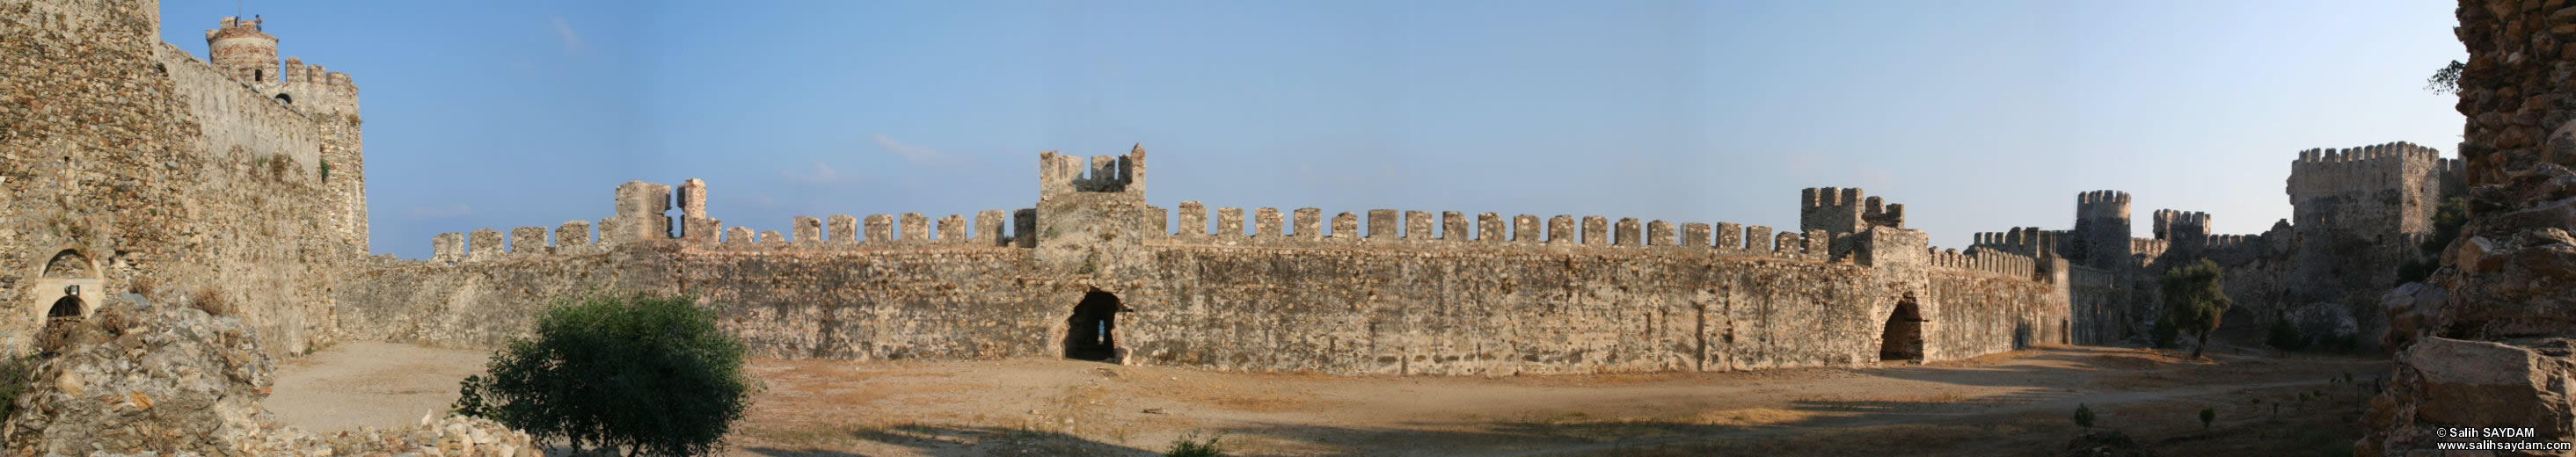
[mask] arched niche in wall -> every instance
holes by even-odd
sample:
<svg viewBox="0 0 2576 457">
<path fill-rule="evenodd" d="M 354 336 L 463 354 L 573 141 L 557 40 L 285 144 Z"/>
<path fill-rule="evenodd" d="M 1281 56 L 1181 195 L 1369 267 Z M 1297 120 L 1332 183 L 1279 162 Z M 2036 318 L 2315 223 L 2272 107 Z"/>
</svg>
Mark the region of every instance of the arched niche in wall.
<svg viewBox="0 0 2576 457">
<path fill-rule="evenodd" d="M 88 318 L 106 292 L 102 289 L 104 277 L 96 262 L 86 249 L 76 246 L 61 246 L 45 251 L 30 282 L 30 299 L 21 305 L 26 317 L 42 325 L 55 317 Z"/>
</svg>

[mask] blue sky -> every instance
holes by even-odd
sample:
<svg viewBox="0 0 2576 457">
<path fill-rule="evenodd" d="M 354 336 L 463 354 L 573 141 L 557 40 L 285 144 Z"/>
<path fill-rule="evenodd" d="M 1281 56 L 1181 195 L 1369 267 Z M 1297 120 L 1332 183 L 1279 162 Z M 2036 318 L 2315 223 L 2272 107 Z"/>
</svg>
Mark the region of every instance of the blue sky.
<svg viewBox="0 0 2576 457">
<path fill-rule="evenodd" d="M 2423 90 L 2425 76 L 2466 53 L 2451 35 L 2453 5 L 2440 2 L 726 2 L 320 2 L 242 1 L 238 12 L 263 15 L 283 54 L 352 74 L 361 89 L 374 252 L 423 258 L 434 234 L 608 217 L 613 187 L 628 180 L 710 182 L 712 215 L 731 225 L 786 232 L 791 216 L 920 212 L 934 217 L 1033 205 L 1038 151 L 1114 155 L 1139 142 L 1151 152 L 1150 202 L 1167 207 L 1192 199 L 1213 207 L 1321 207 L 1328 213 L 1374 209 L 1588 215 L 1795 227 L 1800 188 L 1853 186 L 1908 206 L 1908 226 L 1930 232 L 1935 247 L 1965 247 L 1973 233 L 2016 226 L 2071 227 L 2076 193 L 2104 188 L 2132 192 L 2139 237 L 2155 208 L 2210 211 L 2219 233 L 2257 233 L 2290 213 L 2283 185 L 2296 150 L 2407 141 L 2453 152 L 2462 127 L 2451 98 Z M 163 39 L 203 57 L 202 31 L 236 11 L 236 2 L 163 2 Z"/>
</svg>

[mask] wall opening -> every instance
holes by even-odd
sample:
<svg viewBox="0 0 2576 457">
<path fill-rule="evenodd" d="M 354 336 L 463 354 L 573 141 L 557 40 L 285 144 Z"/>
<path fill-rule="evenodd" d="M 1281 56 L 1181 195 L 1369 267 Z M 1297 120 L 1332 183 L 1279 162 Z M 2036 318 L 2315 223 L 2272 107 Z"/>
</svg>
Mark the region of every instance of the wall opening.
<svg viewBox="0 0 2576 457">
<path fill-rule="evenodd" d="M 1922 328 L 1923 320 L 1913 297 L 1909 294 L 1899 302 L 1886 321 L 1883 332 L 1880 356 L 1881 361 L 1913 360 L 1919 361 L 1923 360 L 1924 344 Z"/>
<path fill-rule="evenodd" d="M 252 81 L 264 81 L 264 70 L 254 69 Z"/>
<path fill-rule="evenodd" d="M 1069 359 L 1118 362 L 1118 351 L 1115 338 L 1116 314 L 1121 308 L 1118 297 L 1110 293 L 1094 290 L 1087 293 L 1075 307 L 1068 320 L 1068 327 L 1064 342 L 1064 357 Z"/>
<path fill-rule="evenodd" d="M 69 320 L 78 321 L 82 316 L 83 303 L 78 298 L 66 296 L 56 300 L 47 313 L 48 320 L 54 322 Z"/>
<path fill-rule="evenodd" d="M 287 104 L 291 105 L 293 103 L 291 98 L 288 94 L 280 93 L 273 98 L 281 104 Z"/>
<path fill-rule="evenodd" d="M 64 247 L 54 251 L 45 262 L 37 267 L 34 276 L 21 284 L 27 292 L 19 309 L 23 318 L 35 321 L 35 328 L 52 329 L 57 321 L 68 319 L 75 322 L 90 311 L 86 298 L 105 293 L 102 288 L 104 281 L 95 265 L 84 252 L 75 247 Z"/>
</svg>

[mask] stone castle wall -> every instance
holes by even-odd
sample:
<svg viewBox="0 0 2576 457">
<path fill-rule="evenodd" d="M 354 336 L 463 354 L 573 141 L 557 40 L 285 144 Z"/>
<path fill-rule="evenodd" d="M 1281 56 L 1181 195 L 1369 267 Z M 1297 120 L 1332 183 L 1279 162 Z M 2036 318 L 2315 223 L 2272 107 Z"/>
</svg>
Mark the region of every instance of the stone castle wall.
<svg viewBox="0 0 2576 457">
<path fill-rule="evenodd" d="M 1729 370 L 1877 363 L 1884 330 L 1901 302 L 1912 302 L 1925 323 L 1918 351 L 1927 360 L 1963 358 L 2034 344 L 2066 342 L 2071 323 L 2063 277 L 2042 277 L 2038 260 L 2002 252 L 1932 251 L 1920 232 L 1881 225 L 1854 232 L 1773 233 L 1769 227 L 1562 216 L 1540 217 L 1382 210 L 1326 216 L 1319 208 L 1254 210 L 1219 208 L 1212 232 L 1203 205 L 1185 201 L 1177 212 L 1141 204 L 1142 153 L 1095 160 L 1093 169 L 1048 154 L 1041 177 L 1062 182 L 1033 209 L 931 218 L 917 214 L 794 219 L 790 236 L 721 226 L 704 208 L 706 184 L 693 180 L 678 187 L 683 232 L 585 243 L 586 221 L 556 229 L 550 245 L 542 228 L 440 235 L 431 260 L 384 260 L 338 289 L 343 324 L 354 337 L 483 348 L 528 330 L 535 312 L 557 297 L 592 291 L 689 291 L 720 311 L 726 327 L 765 356 L 867 360 L 1064 356 L 1079 302 L 1094 292 L 1113 294 L 1119 305 L 1113 331 L 1124 362 L 1225 370 L 1413 374 L 1481 374 Z M 660 185 L 631 183 L 618 190 L 619 212 L 601 225 L 652 226 L 668 194 Z"/>
<path fill-rule="evenodd" d="M 215 80 L 213 70 L 159 42 L 157 3 L 49 0 L 0 2 L 0 64 L 0 106 L 0 213 L 0 299 L 12 311 L 0 319 L 0 351 L 31 349 L 54 298 L 63 294 L 39 269 L 68 252 L 98 267 L 84 279 L 101 285 L 81 295 L 99 298 L 135 288 L 134 279 L 148 277 L 157 299 L 177 302 L 203 288 L 238 305 L 237 315 L 260 330 L 263 348 L 276 353 L 295 352 L 334 339 L 331 293 L 341 266 L 365 251 L 362 218 L 363 201 L 339 197 L 363 186 L 354 175 L 335 174 L 327 183 L 311 165 L 328 154 L 358 154 L 355 120 L 309 119 L 281 109 L 239 84 Z M 272 157 L 287 157 L 290 166 L 271 168 Z"/>
<path fill-rule="evenodd" d="M 2208 259 L 2225 269 L 2223 283 L 2234 305 L 2222 320 L 2221 338 L 2235 337 L 2240 344 L 2261 343 L 2263 330 L 2279 319 L 2293 319 L 2302 333 L 2325 340 L 2365 343 L 2387 325 L 2375 308 L 2377 296 L 2396 283 L 2399 265 L 2422 256 L 2417 247 L 2432 231 L 2432 218 L 2443 198 L 2462 195 L 2461 161 L 2440 158 L 2437 150 L 2401 143 L 2342 149 L 2301 150 L 2285 187 L 2296 214 L 2262 234 L 2213 234 L 2210 213 L 2160 209 L 2150 214 L 2151 238 L 2132 238 L 2131 196 L 2117 191 L 2081 192 L 2073 230 L 2054 230 L 2026 227 L 1977 234 L 1971 250 L 1994 250 L 2045 259 L 2061 256 L 2078 265 L 2073 276 L 2077 321 L 2096 325 L 2075 332 L 2078 343 L 2143 342 L 2164 309 L 2156 278 L 2168 268 Z"/>
</svg>

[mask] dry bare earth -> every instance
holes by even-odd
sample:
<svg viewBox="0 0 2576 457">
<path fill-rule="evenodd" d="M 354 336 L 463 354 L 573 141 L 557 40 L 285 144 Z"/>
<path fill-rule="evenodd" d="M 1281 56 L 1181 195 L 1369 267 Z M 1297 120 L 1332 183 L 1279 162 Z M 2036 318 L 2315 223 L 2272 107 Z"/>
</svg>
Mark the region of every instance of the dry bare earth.
<svg viewBox="0 0 2576 457">
<path fill-rule="evenodd" d="M 2103 426 L 2120 428 L 2168 454 L 2265 452 L 2304 455 L 2348 449 L 2369 380 L 2386 372 L 2385 361 L 2341 358 L 2221 355 L 2213 362 L 2185 362 L 2144 349 L 2050 348 L 1927 365 L 1752 372 L 1505 377 L 1380 377 L 1231 373 L 1039 359 L 974 362 L 879 362 L 756 360 L 750 369 L 767 387 L 731 440 L 736 455 L 806 456 L 979 455 L 1154 455 L 1185 435 L 1223 433 L 1223 446 L 1234 455 L 1724 455 L 1884 453 L 1978 455 L 2056 453 L 2078 430 L 2068 418 L 2077 403 L 2092 404 Z M 355 350 L 433 350 L 352 344 L 283 368 L 272 407 L 293 425 L 330 430 L 399 423 L 454 399 L 454 381 L 479 370 L 482 353 L 445 350 L 450 357 L 349 357 Z M 314 413 L 315 404 L 361 405 L 383 413 Z M 2219 422 L 2205 432 L 2195 415 L 2204 406 L 2218 410 Z M 305 396 L 291 389 L 336 389 L 338 397 Z M 442 395 L 405 394 L 440 382 Z M 457 363 L 443 369 L 418 366 L 423 359 Z M 2358 383 L 2329 382 L 2350 372 Z"/>
</svg>

